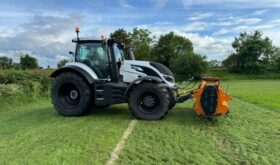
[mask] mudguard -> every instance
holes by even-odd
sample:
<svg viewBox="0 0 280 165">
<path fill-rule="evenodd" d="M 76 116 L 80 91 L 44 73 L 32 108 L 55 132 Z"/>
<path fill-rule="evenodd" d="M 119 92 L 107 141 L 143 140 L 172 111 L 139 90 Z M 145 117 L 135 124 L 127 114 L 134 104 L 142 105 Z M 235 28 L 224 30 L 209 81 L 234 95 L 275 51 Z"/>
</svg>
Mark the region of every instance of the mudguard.
<svg viewBox="0 0 280 165">
<path fill-rule="evenodd" d="M 82 75 L 88 82 L 88 83 L 93 84 L 96 79 L 98 79 L 97 75 L 95 73 L 91 68 L 84 64 L 76 62 L 70 62 L 72 63 L 68 63 L 63 67 L 59 69 L 58 69 L 51 74 L 50 77 L 55 77 L 64 72 L 74 72 Z"/>
<path fill-rule="evenodd" d="M 125 99 L 127 98 L 128 94 L 128 93 L 132 87 L 133 85 L 138 84 L 142 82 L 155 82 L 162 83 L 163 81 L 163 80 L 157 77 L 151 76 L 144 76 L 146 77 L 141 77 L 135 80 L 131 83 L 129 85 L 126 90 L 124 95 Z"/>
</svg>

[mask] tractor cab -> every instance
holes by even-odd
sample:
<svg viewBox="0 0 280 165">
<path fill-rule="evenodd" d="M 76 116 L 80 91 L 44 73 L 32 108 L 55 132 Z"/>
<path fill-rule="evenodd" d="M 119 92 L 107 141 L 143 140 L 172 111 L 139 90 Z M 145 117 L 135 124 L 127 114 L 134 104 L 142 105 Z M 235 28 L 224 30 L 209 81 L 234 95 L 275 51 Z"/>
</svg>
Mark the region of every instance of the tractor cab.
<svg viewBox="0 0 280 165">
<path fill-rule="evenodd" d="M 119 79 L 119 70 L 121 66 L 125 60 L 135 60 L 132 48 L 126 47 L 121 43 L 118 42 L 113 39 L 106 40 L 105 39 L 83 38 L 78 38 L 71 40 L 76 43 L 76 50 L 74 56 L 74 62 L 78 62 L 86 65 L 92 69 L 95 73 L 99 79 L 108 79 L 118 81 Z"/>
</svg>

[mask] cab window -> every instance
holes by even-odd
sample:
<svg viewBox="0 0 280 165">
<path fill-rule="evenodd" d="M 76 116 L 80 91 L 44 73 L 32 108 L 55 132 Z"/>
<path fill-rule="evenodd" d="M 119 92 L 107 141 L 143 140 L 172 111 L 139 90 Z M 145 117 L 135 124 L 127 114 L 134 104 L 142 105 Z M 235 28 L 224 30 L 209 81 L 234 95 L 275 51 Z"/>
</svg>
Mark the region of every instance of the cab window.
<svg viewBox="0 0 280 165">
<path fill-rule="evenodd" d="M 114 43 L 113 47 L 115 56 L 117 62 L 123 61 L 125 58 L 124 50 L 123 49 L 121 45 Z"/>
<path fill-rule="evenodd" d="M 80 62 L 85 64 L 91 68 L 92 68 L 99 78 L 109 78 L 109 68 L 108 57 L 107 57 L 105 48 L 102 43 L 97 42 L 95 43 L 78 43 L 76 51 L 76 58 L 75 58 L 77 62 Z"/>
</svg>

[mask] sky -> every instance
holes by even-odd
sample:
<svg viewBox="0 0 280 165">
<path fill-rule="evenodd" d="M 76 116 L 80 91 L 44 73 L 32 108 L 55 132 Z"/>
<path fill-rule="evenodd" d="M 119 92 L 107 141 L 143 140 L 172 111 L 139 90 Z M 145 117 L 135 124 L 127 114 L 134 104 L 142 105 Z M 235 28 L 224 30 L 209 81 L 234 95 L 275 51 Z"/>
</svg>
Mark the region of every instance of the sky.
<svg viewBox="0 0 280 165">
<path fill-rule="evenodd" d="M 135 27 L 142 28 L 147 28 L 157 37 L 172 31 L 189 39 L 194 43 L 194 52 L 207 56 L 207 60 L 223 60 L 234 51 L 231 46 L 234 38 L 238 36 L 240 32 L 252 32 L 256 30 L 261 30 L 264 34 L 272 39 L 274 44 L 280 47 L 280 0 L 176 0 L 76 0 L 76 1 L 64 0 L 0 0 L 0 56 L 7 56 L 14 59 L 15 63 L 19 61 L 19 55 L 27 53 L 37 58 L 40 66 L 46 67 L 48 66 L 55 67 L 60 59 L 71 58 L 68 51 L 73 51 L 75 46 L 71 41 L 76 35 L 74 30 L 78 25 L 81 29 L 80 36 L 89 37 L 97 37 L 102 35 L 109 36 L 111 32 L 119 28 L 123 28 L 130 31 Z"/>
</svg>

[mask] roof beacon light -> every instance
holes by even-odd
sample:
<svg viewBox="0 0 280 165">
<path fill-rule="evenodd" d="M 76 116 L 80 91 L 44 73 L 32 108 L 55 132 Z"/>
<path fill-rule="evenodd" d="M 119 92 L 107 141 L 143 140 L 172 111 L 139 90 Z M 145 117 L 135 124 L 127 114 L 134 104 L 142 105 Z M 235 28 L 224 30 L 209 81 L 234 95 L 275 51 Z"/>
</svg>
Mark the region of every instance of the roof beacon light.
<svg viewBox="0 0 280 165">
<path fill-rule="evenodd" d="M 75 30 L 77 34 L 77 41 L 79 41 L 79 36 L 80 28 L 78 27 L 77 26 Z"/>
<path fill-rule="evenodd" d="M 105 38 L 103 34 L 100 36 L 101 40 L 104 40 Z"/>
<path fill-rule="evenodd" d="M 80 32 L 80 28 L 78 27 L 77 26 L 75 30 L 77 34 L 78 33 Z"/>
</svg>

